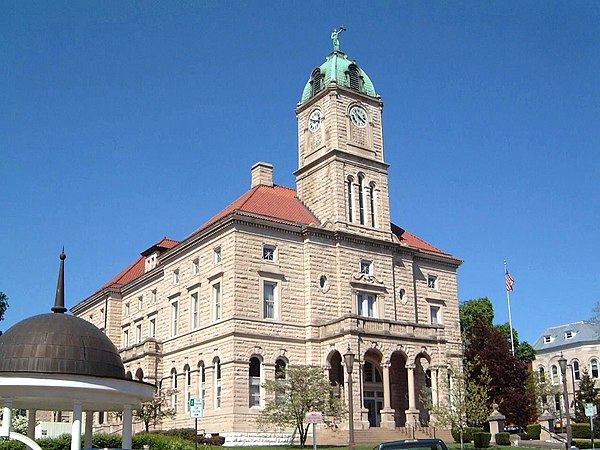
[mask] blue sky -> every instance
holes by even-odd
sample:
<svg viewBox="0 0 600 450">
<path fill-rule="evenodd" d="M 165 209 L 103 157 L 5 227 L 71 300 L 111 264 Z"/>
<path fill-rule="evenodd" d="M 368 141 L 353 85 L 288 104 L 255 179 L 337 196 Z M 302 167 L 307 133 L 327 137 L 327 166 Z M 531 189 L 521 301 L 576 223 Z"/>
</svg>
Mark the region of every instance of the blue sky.
<svg viewBox="0 0 600 450">
<path fill-rule="evenodd" d="M 600 221 L 600 3 L 593 1 L 382 1 L 378 2 L 314 1 L 45 2 L 4 0 L 0 5 L 0 212 L 0 243 L 5 255 L 0 261 L 0 290 L 8 294 L 10 306 L 0 327 L 4 330 L 30 315 L 48 312 L 53 303 L 61 246 L 66 246 L 66 303 L 71 308 L 115 275 L 165 235 L 180 240 L 250 188 L 250 167 L 259 160 L 275 164 L 275 183 L 295 187 L 293 172 L 297 167 L 297 134 L 294 110 L 310 73 L 331 50 L 330 32 L 343 23 L 349 29 L 341 35 L 341 48 L 367 72 L 384 101 L 385 158 L 389 164 L 393 222 L 465 261 L 459 271 L 460 301 L 485 296 L 493 300 L 498 324 L 508 321 L 502 262 L 506 258 L 516 282 L 512 300 L 513 323 L 523 339 L 533 343 L 545 327 L 589 318 L 595 301 L 600 300 L 600 243 L 597 232 Z"/>
</svg>

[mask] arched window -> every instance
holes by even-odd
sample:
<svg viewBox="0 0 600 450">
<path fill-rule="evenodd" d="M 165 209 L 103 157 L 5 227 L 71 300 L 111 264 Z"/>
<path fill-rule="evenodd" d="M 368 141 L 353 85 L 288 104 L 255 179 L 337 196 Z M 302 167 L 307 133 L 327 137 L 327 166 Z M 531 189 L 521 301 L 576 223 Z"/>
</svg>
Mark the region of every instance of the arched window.
<svg viewBox="0 0 600 450">
<path fill-rule="evenodd" d="M 285 398 L 285 382 L 287 374 L 286 373 L 287 366 L 285 361 L 279 357 L 275 363 L 275 379 L 278 384 L 278 389 L 275 394 L 276 403 L 281 403 Z"/>
<path fill-rule="evenodd" d="M 171 372 L 171 388 L 172 392 L 171 397 L 171 406 L 174 410 L 176 413 L 177 411 L 178 395 L 177 391 L 178 387 L 177 371 L 174 367 Z"/>
<path fill-rule="evenodd" d="M 189 410 L 189 406 L 192 395 L 191 388 L 192 382 L 190 366 L 186 364 L 184 367 L 185 384 L 184 389 L 184 396 L 185 406 L 184 408 L 187 413 Z"/>
<path fill-rule="evenodd" d="M 543 366 L 540 366 L 538 370 L 539 377 L 539 381 L 543 383 L 543 382 L 547 381 L 545 379 L 545 370 Z"/>
<path fill-rule="evenodd" d="M 558 369 L 556 365 L 552 365 L 551 370 L 552 385 L 553 384 L 557 384 L 559 383 L 558 374 Z"/>
<path fill-rule="evenodd" d="M 260 406 L 261 402 L 261 361 L 256 357 L 251 357 L 249 363 L 249 406 L 252 407 L 256 406 L 256 407 Z"/>
<path fill-rule="evenodd" d="M 311 97 L 314 96 L 323 89 L 323 75 L 320 70 L 321 69 L 316 68 L 313 72 L 311 76 L 311 89 L 312 87 Z"/>
<path fill-rule="evenodd" d="M 202 409 L 203 411 L 205 407 L 206 389 L 206 372 L 204 362 L 200 361 L 198 365 L 198 396 L 201 401 Z"/>
<path fill-rule="evenodd" d="M 135 379 L 138 381 L 143 381 L 144 376 L 143 371 L 141 368 L 138 368 L 135 375 Z"/>
<path fill-rule="evenodd" d="M 131 380 L 132 380 L 132 375 L 131 371 L 127 371 L 125 377 L 126 379 Z"/>
<path fill-rule="evenodd" d="M 354 211 L 353 204 L 354 200 L 353 195 L 353 179 L 350 175 L 347 179 L 347 191 L 348 213 L 348 220 L 351 224 L 353 221 Z"/>
<path fill-rule="evenodd" d="M 354 90 L 361 91 L 362 84 L 359 70 L 357 66 L 352 63 L 349 67 L 347 72 L 349 87 Z"/>
<path fill-rule="evenodd" d="M 370 208 L 371 221 L 371 225 L 372 227 L 376 227 L 377 204 L 376 200 L 376 196 L 375 183 L 371 182 L 369 186 Z"/>
<path fill-rule="evenodd" d="M 576 360 L 575 359 L 572 363 L 573 376 L 574 380 L 580 380 L 580 369 L 579 362 Z"/>
<path fill-rule="evenodd" d="M 366 360 L 363 367 L 364 379 L 365 382 L 378 382 L 376 383 L 382 382 L 382 375 L 378 367 L 377 367 L 370 362 Z"/>
<path fill-rule="evenodd" d="M 591 377 L 595 379 L 596 377 L 597 379 L 599 375 L 598 360 L 594 358 L 590 362 L 590 367 Z"/>
<path fill-rule="evenodd" d="M 214 394 L 215 392 L 214 399 L 214 405 L 215 409 L 221 408 L 221 395 L 222 391 L 221 380 L 221 365 L 220 360 L 217 356 L 214 361 L 214 381 L 215 385 Z"/>
<path fill-rule="evenodd" d="M 361 225 L 365 225 L 364 203 L 364 175 L 359 173 L 358 178 L 358 185 L 359 207 L 359 220 Z"/>
</svg>

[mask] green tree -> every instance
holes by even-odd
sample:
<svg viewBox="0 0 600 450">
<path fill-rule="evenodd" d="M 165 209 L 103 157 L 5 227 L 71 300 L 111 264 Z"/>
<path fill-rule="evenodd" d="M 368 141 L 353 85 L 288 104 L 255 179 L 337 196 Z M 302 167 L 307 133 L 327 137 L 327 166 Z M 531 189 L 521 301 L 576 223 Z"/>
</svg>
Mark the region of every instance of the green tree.
<svg viewBox="0 0 600 450">
<path fill-rule="evenodd" d="M 163 420 L 175 417 L 175 409 L 169 406 L 170 399 L 177 391 L 174 389 L 168 388 L 166 389 L 158 389 L 155 393 L 154 398 L 150 401 L 142 403 L 140 408 L 133 411 L 133 417 L 139 422 L 143 423 L 145 431 L 148 433 L 150 426 L 157 427 Z"/>
<path fill-rule="evenodd" d="M 527 341 L 520 342 L 518 331 L 513 327 L 513 338 L 516 356 L 519 361 L 524 362 L 532 362 L 535 358 L 535 351 L 531 345 Z M 511 340 L 510 331 L 510 324 L 508 323 L 499 325 L 495 325 L 495 328 L 502 333 L 510 344 Z"/>
<path fill-rule="evenodd" d="M 8 301 L 8 297 L 4 292 L 0 292 L 0 321 L 4 319 L 4 315 L 9 305 Z M 0 335 L 2 335 L 2 331 L 0 329 Z"/>
<path fill-rule="evenodd" d="M 325 425 L 329 428 L 337 428 L 337 424 L 346 414 L 345 404 L 334 393 L 329 381 L 324 375 L 322 368 L 311 366 L 296 366 L 287 368 L 285 380 L 278 379 L 266 381 L 263 385 L 268 398 L 264 408 L 258 420 L 258 424 L 262 428 L 273 425 L 281 429 L 294 427 L 298 430 L 301 446 L 305 447 L 309 425 L 305 423 L 306 413 L 315 411 L 322 412 Z"/>
<path fill-rule="evenodd" d="M 461 304 L 459 310 L 460 316 L 461 330 L 463 334 L 463 338 L 471 334 L 474 323 L 476 319 L 481 319 L 492 324 L 494 316 L 494 312 L 492 302 L 486 297 L 476 299 L 471 299 L 466 301 Z"/>
<path fill-rule="evenodd" d="M 450 368 L 451 377 L 445 377 L 448 396 L 448 402 L 442 402 L 438 405 L 432 405 L 430 401 L 426 404 L 434 416 L 437 424 L 460 430 L 461 449 L 465 449 L 463 437 L 465 428 L 469 426 L 479 426 L 485 423 L 491 410 L 488 405 L 490 400 L 489 393 L 492 380 L 486 368 L 482 368 L 475 377 L 473 367 L 467 363 L 462 371 L 455 368 Z"/>
<path fill-rule="evenodd" d="M 595 387 L 595 381 L 590 376 L 585 368 L 582 372 L 579 383 L 579 395 L 576 404 L 576 421 L 585 423 L 589 422 L 589 418 L 585 414 L 585 404 L 590 403 L 595 404 L 598 410 L 600 410 L 600 401 L 598 398 L 598 391 Z"/>
</svg>

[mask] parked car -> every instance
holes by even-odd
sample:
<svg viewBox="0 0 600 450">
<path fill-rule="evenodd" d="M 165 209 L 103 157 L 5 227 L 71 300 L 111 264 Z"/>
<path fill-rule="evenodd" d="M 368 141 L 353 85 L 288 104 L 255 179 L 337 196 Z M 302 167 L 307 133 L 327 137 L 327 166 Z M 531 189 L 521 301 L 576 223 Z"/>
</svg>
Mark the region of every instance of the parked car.
<svg viewBox="0 0 600 450">
<path fill-rule="evenodd" d="M 415 450 L 449 450 L 443 440 L 437 439 L 414 439 L 412 440 L 402 440 L 385 442 L 378 445 L 372 450 L 404 450 L 408 449 Z"/>
</svg>

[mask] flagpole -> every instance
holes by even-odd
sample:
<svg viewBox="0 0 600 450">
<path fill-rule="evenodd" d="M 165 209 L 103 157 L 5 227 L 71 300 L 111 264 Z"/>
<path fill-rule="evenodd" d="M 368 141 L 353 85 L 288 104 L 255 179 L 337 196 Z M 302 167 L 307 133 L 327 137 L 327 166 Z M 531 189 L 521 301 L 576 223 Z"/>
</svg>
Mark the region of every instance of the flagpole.
<svg viewBox="0 0 600 450">
<path fill-rule="evenodd" d="M 510 298 L 510 292 L 507 286 L 506 289 L 508 310 L 509 324 L 510 332 L 511 348 L 513 357 L 515 355 L 514 342 L 513 334 L 512 319 L 511 313 Z M 506 260 L 504 260 L 505 275 L 505 279 L 508 273 Z"/>
</svg>

